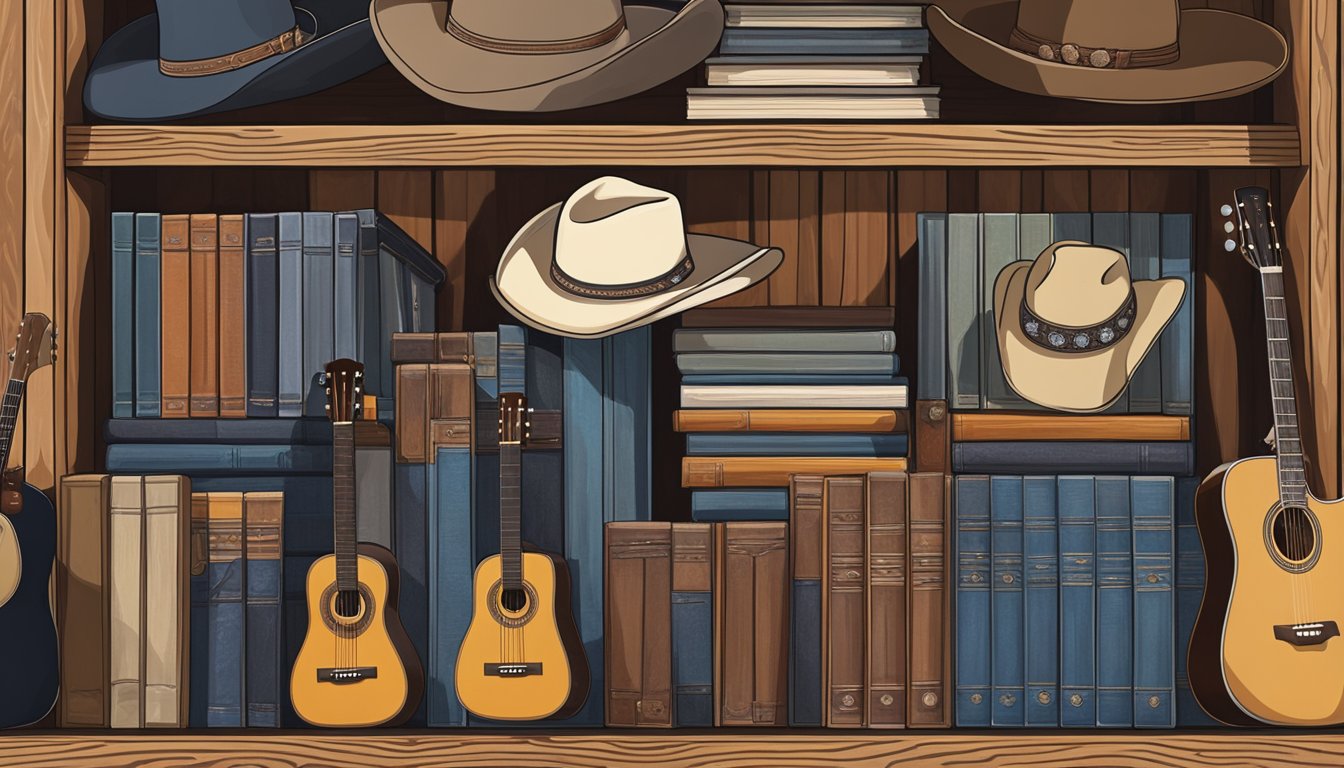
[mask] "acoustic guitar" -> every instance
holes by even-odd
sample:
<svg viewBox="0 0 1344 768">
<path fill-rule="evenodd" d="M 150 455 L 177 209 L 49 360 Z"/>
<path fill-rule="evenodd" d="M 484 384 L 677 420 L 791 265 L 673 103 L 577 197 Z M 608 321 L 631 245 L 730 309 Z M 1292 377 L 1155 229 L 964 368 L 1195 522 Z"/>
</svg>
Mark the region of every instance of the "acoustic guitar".
<svg viewBox="0 0 1344 768">
<path fill-rule="evenodd" d="M 399 571 L 393 554 L 382 546 L 356 542 L 355 492 L 355 420 L 361 412 L 363 365 L 345 358 L 328 363 L 324 377 L 328 416 L 333 423 L 333 482 L 334 552 L 315 561 L 305 578 L 309 626 L 292 671 L 290 684 L 291 700 L 297 714 L 309 724 L 331 727 L 353 727 L 401 724 L 413 713 L 422 696 L 424 684 L 421 664 L 397 614 Z"/>
<path fill-rule="evenodd" d="M 49 596 L 49 586 L 56 545 L 56 524 L 54 506 L 45 494 L 23 481 L 22 467 L 5 472 L 0 490 L 0 658 L 6 660 L 3 689 L 7 693 L 0 697 L 0 728 L 28 725 L 44 718 L 54 706 L 58 693 L 58 643 Z M 27 379 L 35 370 L 55 360 L 55 331 L 46 315 L 31 312 L 21 321 L 14 351 L 10 355 L 11 371 L 0 405 L 0 467 L 6 467 Z"/>
<path fill-rule="evenodd" d="M 1344 506 L 1316 499 L 1308 490 L 1295 397 L 1283 272 L 1283 251 L 1267 190 L 1255 186 L 1236 190 L 1235 204 L 1242 254 L 1260 274 L 1268 341 L 1268 366 L 1273 409 L 1276 455 L 1247 458 L 1220 466 L 1201 483 L 1196 496 L 1196 521 L 1205 553 L 1206 584 L 1188 652 L 1188 671 L 1192 690 L 1201 707 L 1218 720 L 1234 725 L 1337 725 L 1344 722 L 1344 640 L 1339 633 L 1344 618 Z"/>
<path fill-rule="evenodd" d="M 525 396 L 516 392 L 499 395 L 500 508 L 500 554 L 487 557 L 475 570 L 473 582 L 473 614 L 454 667 L 457 696 L 468 711 L 484 719 L 519 721 L 571 716 L 583 705 L 589 686 L 588 665 L 570 607 L 570 581 L 564 560 L 544 552 L 522 551 L 520 529 L 521 452 L 530 428 Z"/>
</svg>

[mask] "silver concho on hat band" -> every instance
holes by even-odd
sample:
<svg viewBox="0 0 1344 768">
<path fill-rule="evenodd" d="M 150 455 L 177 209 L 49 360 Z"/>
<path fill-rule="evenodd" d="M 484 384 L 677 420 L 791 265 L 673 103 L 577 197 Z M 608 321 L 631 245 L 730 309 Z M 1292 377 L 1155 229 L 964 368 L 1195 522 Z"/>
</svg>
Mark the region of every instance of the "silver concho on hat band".
<svg viewBox="0 0 1344 768">
<path fill-rule="evenodd" d="M 1074 353 L 1090 352 L 1110 347 L 1124 338 L 1133 327 L 1137 310 L 1136 297 L 1132 288 L 1124 303 L 1118 311 L 1105 321 L 1094 325 L 1079 327 L 1072 327 L 1053 324 L 1038 317 L 1028 308 L 1025 299 L 1021 302 L 1019 312 L 1021 329 L 1032 342 L 1041 348 L 1055 352 Z"/>
</svg>

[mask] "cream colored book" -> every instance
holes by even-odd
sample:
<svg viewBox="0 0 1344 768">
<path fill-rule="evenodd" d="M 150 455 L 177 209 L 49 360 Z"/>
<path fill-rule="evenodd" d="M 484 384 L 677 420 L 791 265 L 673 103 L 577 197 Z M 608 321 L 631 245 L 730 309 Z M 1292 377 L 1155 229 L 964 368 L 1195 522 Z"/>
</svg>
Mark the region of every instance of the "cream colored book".
<svg viewBox="0 0 1344 768">
<path fill-rule="evenodd" d="M 138 476 L 112 477 L 110 497 L 109 526 L 110 658 L 110 727 L 115 728 L 144 728 L 142 631 L 144 582 L 143 532 L 143 478 Z"/>
<path fill-rule="evenodd" d="M 908 386 L 903 384 L 807 385 L 681 385 L 681 408 L 863 408 L 902 409 L 908 407 Z"/>
<path fill-rule="evenodd" d="M 149 476 L 144 479 L 145 518 L 144 652 L 144 727 L 185 727 L 187 723 L 187 656 L 189 624 L 188 615 L 189 542 L 191 498 L 189 479 L 181 476 Z"/>
<path fill-rule="evenodd" d="M 708 86 L 863 86 L 878 87 L 915 86 L 919 84 L 919 67 L 922 56 L 878 57 L 824 56 L 731 56 L 710 58 L 706 62 L 706 77 Z"/>
</svg>

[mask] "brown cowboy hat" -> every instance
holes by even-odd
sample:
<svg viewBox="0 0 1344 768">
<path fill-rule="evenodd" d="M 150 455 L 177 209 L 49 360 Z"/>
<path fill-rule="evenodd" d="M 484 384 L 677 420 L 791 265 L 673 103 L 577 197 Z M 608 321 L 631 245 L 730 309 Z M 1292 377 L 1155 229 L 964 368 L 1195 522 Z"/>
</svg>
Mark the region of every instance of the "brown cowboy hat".
<svg viewBox="0 0 1344 768">
<path fill-rule="evenodd" d="M 719 0 L 691 0 L 680 6 L 646 0 L 624 4 L 619 0 L 454 0 L 451 4 L 446 0 L 372 0 L 371 16 L 374 33 L 394 67 L 423 91 L 443 101 L 467 107 L 511 111 L 557 111 L 608 102 L 644 91 L 692 68 L 712 52 L 722 32 L 724 15 Z"/>
<path fill-rule="evenodd" d="M 1272 80 L 1287 66 L 1288 48 L 1283 36 L 1271 26 L 1245 15 L 1210 9 L 1180 10 L 1178 0 L 943 0 L 928 10 L 927 25 L 941 44 L 958 60 L 987 79 L 1014 90 L 1041 95 L 1101 102 L 1154 103 L 1220 99 L 1248 92 Z"/>
</svg>

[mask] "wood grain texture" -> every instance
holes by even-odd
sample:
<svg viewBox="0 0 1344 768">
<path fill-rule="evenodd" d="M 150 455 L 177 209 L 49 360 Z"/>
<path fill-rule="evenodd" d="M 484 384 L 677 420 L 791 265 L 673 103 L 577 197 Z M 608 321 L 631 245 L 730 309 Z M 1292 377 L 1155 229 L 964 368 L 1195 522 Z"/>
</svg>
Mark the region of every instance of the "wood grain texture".
<svg viewBox="0 0 1344 768">
<path fill-rule="evenodd" d="M 377 208 L 405 231 L 414 240 L 429 252 L 433 252 L 434 205 L 432 172 L 425 170 L 411 171 L 378 171 Z"/>
<path fill-rule="evenodd" d="M 349 210 L 365 207 L 373 207 L 377 203 L 376 188 L 376 175 L 373 171 L 357 170 L 316 170 L 309 173 L 308 194 L 309 204 L 313 210 L 332 211 Z"/>
<path fill-rule="evenodd" d="M 1341 202 L 1339 170 L 1340 154 L 1340 0 L 1312 0 L 1311 5 L 1311 26 L 1310 135 L 1303 154 L 1310 167 L 1311 195 L 1309 277 L 1310 303 L 1308 321 L 1312 342 L 1307 362 L 1310 412 L 1316 426 L 1313 489 L 1324 498 L 1335 498 L 1340 492 L 1341 437 L 1340 432 L 1340 358 L 1339 319 L 1340 279 L 1339 259 Z"/>
<path fill-rule="evenodd" d="M 1107 441 L 1184 441 L 1190 439 L 1190 419 L 1182 416 L 1128 415 L 1108 416 L 1104 415 L 1074 416 L 992 413 L 954 413 L 952 417 L 952 440 L 957 441 L 1018 441 L 1022 440 Z"/>
<path fill-rule="evenodd" d="M 24 48 L 23 3 L 0 3 L 0 330 L 0 346 L 9 347 L 11 329 L 16 328 L 23 312 L 24 266 L 23 238 L 24 234 Z M 14 445 L 19 449 L 11 453 L 10 465 L 22 464 L 23 427 L 21 419 L 14 434 Z M 0 367 L 7 377 L 8 362 L 1 362 Z"/>
<path fill-rule="evenodd" d="M 106 224 L 108 217 L 105 187 L 101 181 L 71 172 L 66 179 L 67 209 L 67 298 L 58 354 L 65 364 L 65 375 L 61 384 L 65 389 L 65 429 L 58 437 L 66 446 L 63 473 L 95 471 L 102 454 L 102 420 L 111 414 L 102 412 L 111 390 L 110 353 L 104 366 L 99 364 L 100 326 L 110 327 L 110 297 L 106 288 L 108 282 L 100 281 L 99 264 L 110 263 L 110 247 Z"/>
<path fill-rule="evenodd" d="M 1295 166 L 1299 161 L 1298 136 L 1290 125 L 931 125 L 899 124 L 605 125 L 447 125 L 359 126 L 332 125 L 180 126 L 80 125 L 67 128 L 68 165 L 186 165 L 394 166 L 699 165 L 812 167 L 819 166 L 985 167 L 1156 166 Z"/>
<path fill-rule="evenodd" d="M 434 173 L 435 201 L 434 252 L 438 261 L 445 267 L 446 278 L 438 293 L 437 317 L 440 330 L 463 331 L 467 267 L 467 236 L 471 222 L 468 217 L 467 172 L 459 170 L 441 170 Z"/>
</svg>

